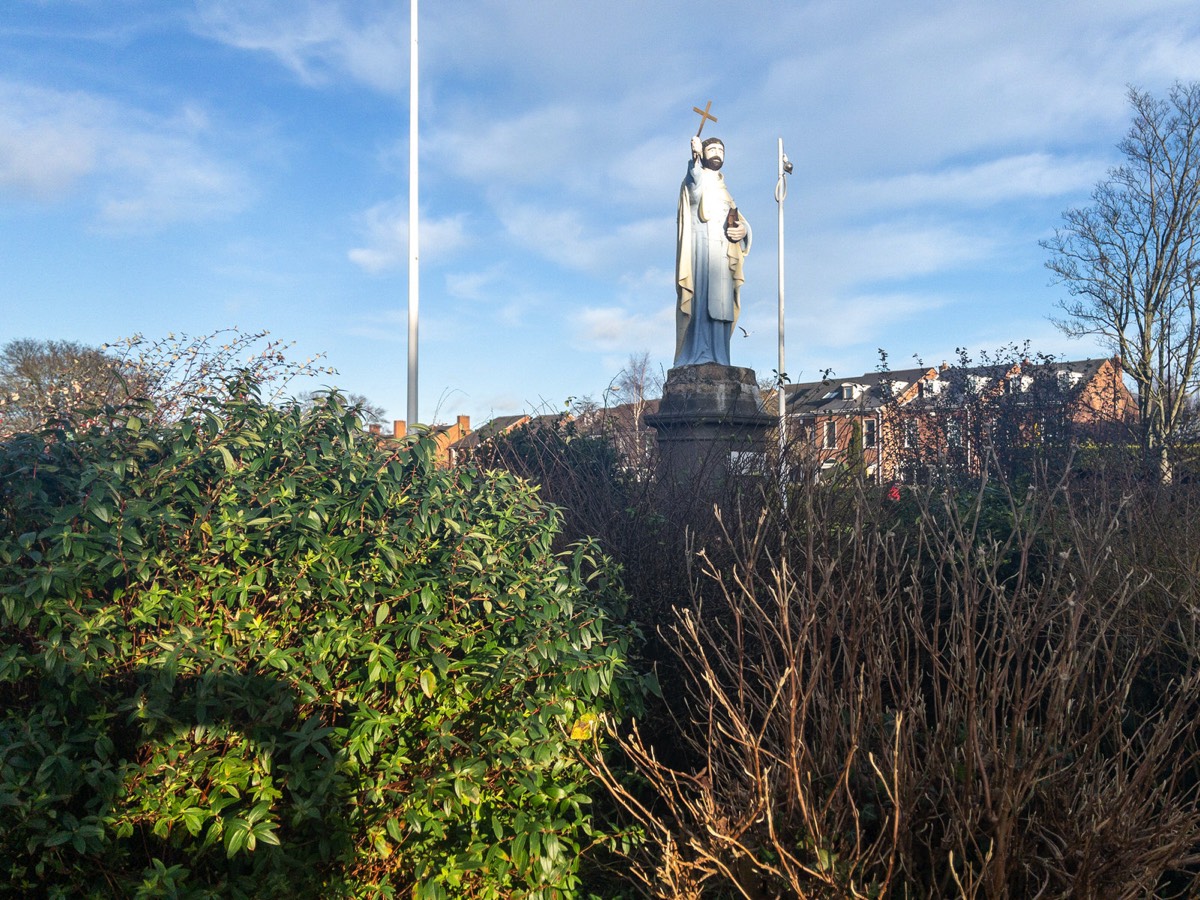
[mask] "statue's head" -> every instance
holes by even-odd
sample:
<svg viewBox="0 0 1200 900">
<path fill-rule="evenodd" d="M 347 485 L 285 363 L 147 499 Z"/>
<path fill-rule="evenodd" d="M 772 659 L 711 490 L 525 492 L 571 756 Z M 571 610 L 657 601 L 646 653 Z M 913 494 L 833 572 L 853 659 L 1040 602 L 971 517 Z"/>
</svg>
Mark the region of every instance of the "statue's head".
<svg viewBox="0 0 1200 900">
<path fill-rule="evenodd" d="M 725 148 L 723 142 L 718 138 L 712 137 L 703 141 L 702 148 L 702 162 L 705 167 L 714 171 L 718 171 L 722 167 L 725 154 Z"/>
</svg>

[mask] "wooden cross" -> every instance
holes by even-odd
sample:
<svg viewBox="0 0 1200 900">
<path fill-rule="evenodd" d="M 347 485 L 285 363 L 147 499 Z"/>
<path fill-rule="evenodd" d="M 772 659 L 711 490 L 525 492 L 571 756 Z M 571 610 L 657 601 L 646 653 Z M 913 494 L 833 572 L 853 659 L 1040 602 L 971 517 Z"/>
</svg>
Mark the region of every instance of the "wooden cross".
<svg viewBox="0 0 1200 900">
<path fill-rule="evenodd" d="M 699 137 L 707 120 L 711 120 L 715 123 L 718 121 L 716 117 L 710 114 L 710 110 L 712 101 L 710 100 L 706 103 L 706 107 L 702 110 L 698 107 L 693 107 L 693 111 L 701 116 L 700 125 L 696 136 Z"/>
</svg>

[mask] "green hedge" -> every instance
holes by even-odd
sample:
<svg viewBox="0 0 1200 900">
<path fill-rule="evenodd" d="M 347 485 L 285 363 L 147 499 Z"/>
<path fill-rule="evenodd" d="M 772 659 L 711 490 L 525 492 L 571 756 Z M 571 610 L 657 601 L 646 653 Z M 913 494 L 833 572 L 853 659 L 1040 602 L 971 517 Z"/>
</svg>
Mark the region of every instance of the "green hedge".
<svg viewBox="0 0 1200 900">
<path fill-rule="evenodd" d="M 606 616 L 622 600 L 605 560 L 587 544 L 556 556 L 550 548 L 560 520 L 529 486 L 505 473 L 435 468 L 427 444 L 380 446 L 334 398 L 305 415 L 262 404 L 250 384 L 242 398 L 150 434 L 136 414 L 110 411 L 89 428 L 20 436 L 0 447 L 0 888 L 65 896 L 243 896 L 564 897 L 575 889 L 578 852 L 591 838 L 588 778 L 575 758 L 598 713 L 621 702 L 626 641 Z"/>
</svg>

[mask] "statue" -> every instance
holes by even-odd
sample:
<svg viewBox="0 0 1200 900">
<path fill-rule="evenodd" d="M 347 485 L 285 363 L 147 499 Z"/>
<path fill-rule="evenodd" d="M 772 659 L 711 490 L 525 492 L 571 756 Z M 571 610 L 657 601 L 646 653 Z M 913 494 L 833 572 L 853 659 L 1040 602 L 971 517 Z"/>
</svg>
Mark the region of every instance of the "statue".
<svg viewBox="0 0 1200 900">
<path fill-rule="evenodd" d="M 674 363 L 675 367 L 708 363 L 730 366 L 730 338 L 740 310 L 740 288 L 744 281 L 743 262 L 750 249 L 751 235 L 748 223 L 741 217 L 720 173 L 725 153 L 724 145 L 717 137 L 701 141 L 698 133 L 691 141 L 692 158 L 680 191 L 676 274 L 677 296 L 677 343 Z M 701 131 L 706 120 L 716 118 L 697 108 L 696 112 L 701 113 Z"/>
</svg>

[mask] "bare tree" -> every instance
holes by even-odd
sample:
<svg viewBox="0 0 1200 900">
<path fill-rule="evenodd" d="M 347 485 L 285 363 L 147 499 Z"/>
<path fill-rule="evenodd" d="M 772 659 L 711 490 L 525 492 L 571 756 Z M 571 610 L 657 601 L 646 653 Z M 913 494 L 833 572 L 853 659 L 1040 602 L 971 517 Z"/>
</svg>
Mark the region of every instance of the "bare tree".
<svg viewBox="0 0 1200 900">
<path fill-rule="evenodd" d="M 610 387 L 619 404 L 633 404 L 643 407 L 648 399 L 654 399 L 661 395 L 664 380 L 661 370 L 657 370 L 652 366 L 648 352 L 644 351 L 636 354 L 630 354 L 625 366 L 614 379 Z"/>
<path fill-rule="evenodd" d="M 650 402 L 661 397 L 664 378 L 662 371 L 653 367 L 648 352 L 630 354 L 624 367 L 613 379 L 606 391 L 606 398 L 611 398 L 612 404 L 606 402 L 601 421 L 628 462 L 644 463 L 649 449 L 653 444 L 653 438 L 644 420 Z M 625 415 L 619 413 L 626 409 Z"/>
<path fill-rule="evenodd" d="M 0 346 L 0 439 L 19 432 L 36 430 L 50 420 L 66 415 L 70 411 L 119 403 L 134 391 L 137 378 L 129 366 L 100 349 L 69 341 L 17 339 Z"/>
<path fill-rule="evenodd" d="M 1094 188 L 1091 206 L 1065 211 L 1063 227 L 1041 245 L 1051 253 L 1047 266 L 1072 295 L 1060 305 L 1069 317 L 1055 323 L 1069 336 L 1098 335 L 1110 342 L 1137 388 L 1143 454 L 1147 463 L 1157 466 L 1161 481 L 1172 481 L 1171 445 L 1196 385 L 1200 334 L 1196 297 L 1200 262 L 1200 82 L 1174 85 L 1166 101 L 1132 88 L 1128 94 L 1134 115 L 1129 133 L 1119 146 L 1126 160 Z"/>
<path fill-rule="evenodd" d="M 242 376 L 251 378 L 267 402 L 290 402 L 285 391 L 294 378 L 337 373 L 333 368 L 319 365 L 324 353 L 296 362 L 286 355 L 292 344 L 269 338 L 267 331 L 245 332 L 230 327 L 199 336 L 170 333 L 164 338 L 149 340 L 138 334 L 96 348 L 69 341 L 21 339 L 0 346 L 0 439 L 22 431 L 36 430 L 51 420 L 119 404 L 135 398 L 150 400 L 151 407 L 141 412 L 154 422 L 170 421 L 208 403 L 226 401 Z M 346 396 L 367 422 L 379 421 L 384 411 L 358 394 Z"/>
<path fill-rule="evenodd" d="M 319 353 L 302 361 L 291 359 L 288 352 L 295 344 L 272 338 L 267 330 L 247 332 L 231 326 L 198 336 L 172 332 L 165 337 L 152 340 L 136 334 L 102 346 L 103 350 L 120 353 L 122 362 L 140 381 L 142 395 L 153 401 L 155 421 L 170 421 L 186 414 L 189 409 L 224 401 L 242 378 L 247 377 L 255 383 L 263 400 L 275 404 L 290 403 L 289 386 L 298 377 L 338 374 L 334 368 L 321 365 L 325 354 Z"/>
</svg>

